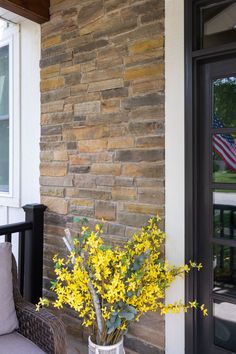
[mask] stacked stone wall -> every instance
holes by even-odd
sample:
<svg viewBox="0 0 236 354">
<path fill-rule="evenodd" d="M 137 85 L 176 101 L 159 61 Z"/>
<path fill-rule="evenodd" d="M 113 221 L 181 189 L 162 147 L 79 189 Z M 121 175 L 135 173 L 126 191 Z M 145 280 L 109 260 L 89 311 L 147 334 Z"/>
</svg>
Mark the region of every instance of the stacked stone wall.
<svg viewBox="0 0 236 354">
<path fill-rule="evenodd" d="M 92 225 L 103 218 L 107 221 L 104 226 L 104 236 L 109 243 L 125 243 L 135 231 L 156 213 L 164 215 L 164 0 L 51 0 L 51 20 L 42 26 L 41 93 L 41 201 L 48 206 L 45 225 L 44 282 L 45 289 L 49 289 L 50 280 L 53 276 L 51 256 L 64 248 L 62 238 L 65 227 L 76 228 L 72 218 L 79 216 L 88 218 Z"/>
</svg>

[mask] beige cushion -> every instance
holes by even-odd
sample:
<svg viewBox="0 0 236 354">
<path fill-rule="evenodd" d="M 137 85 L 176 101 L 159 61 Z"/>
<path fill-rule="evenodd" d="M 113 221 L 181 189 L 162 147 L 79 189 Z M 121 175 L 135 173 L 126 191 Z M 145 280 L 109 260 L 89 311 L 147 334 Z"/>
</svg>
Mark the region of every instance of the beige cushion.
<svg viewBox="0 0 236 354">
<path fill-rule="evenodd" d="M 10 243 L 0 243 L 0 335 L 7 334 L 12 332 L 18 328 L 18 324 L 13 297 L 13 293 L 12 270 L 12 248 Z"/>
<path fill-rule="evenodd" d="M 0 336 L 0 354 L 45 354 L 45 352 L 44 352 L 32 342 L 18 333 L 17 332 L 13 332 L 13 333 L 5 335 Z"/>
</svg>

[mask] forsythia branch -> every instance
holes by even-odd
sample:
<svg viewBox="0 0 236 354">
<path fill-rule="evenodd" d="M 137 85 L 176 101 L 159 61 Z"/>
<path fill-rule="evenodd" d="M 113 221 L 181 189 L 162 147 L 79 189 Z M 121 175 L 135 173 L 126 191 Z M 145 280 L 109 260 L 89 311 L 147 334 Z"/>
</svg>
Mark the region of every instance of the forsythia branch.
<svg viewBox="0 0 236 354">
<path fill-rule="evenodd" d="M 96 316 L 98 328 L 99 338 L 99 343 L 100 341 L 101 335 L 103 331 L 103 327 L 102 312 L 100 304 L 99 298 L 93 286 L 91 281 L 92 277 L 92 274 L 90 270 L 86 268 L 86 267 L 84 264 L 84 254 L 85 253 L 81 252 L 81 257 L 83 261 L 83 265 L 88 272 L 90 281 L 88 283 L 88 287 L 92 297 L 94 305 Z"/>
<path fill-rule="evenodd" d="M 91 281 L 92 277 L 92 274 L 90 270 L 86 268 L 85 264 L 84 263 L 84 254 L 85 253 L 81 252 L 81 257 L 83 261 L 83 266 L 87 271 L 88 272 L 90 281 L 88 283 L 88 287 L 92 297 L 94 305 L 97 321 L 99 336 L 100 338 L 103 331 L 103 326 L 102 313 L 99 298 L 93 286 Z M 69 229 L 65 229 L 65 231 L 66 237 L 63 237 L 63 240 L 68 250 L 71 252 L 73 248 L 73 242 L 70 231 Z"/>
</svg>

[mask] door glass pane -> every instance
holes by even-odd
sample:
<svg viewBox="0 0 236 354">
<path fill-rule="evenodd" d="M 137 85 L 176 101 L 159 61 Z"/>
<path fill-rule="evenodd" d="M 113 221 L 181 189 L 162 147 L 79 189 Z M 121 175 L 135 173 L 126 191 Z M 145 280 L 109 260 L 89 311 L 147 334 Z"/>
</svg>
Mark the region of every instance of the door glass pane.
<svg viewBox="0 0 236 354">
<path fill-rule="evenodd" d="M 0 192 L 9 192 L 9 46 L 5 46 L 0 49 Z"/>
<path fill-rule="evenodd" d="M 219 294 L 230 295 L 236 296 L 236 248 L 223 245 L 214 245 L 213 254 L 214 281 L 214 292 Z"/>
<path fill-rule="evenodd" d="M 236 323 L 236 305 L 231 303 L 223 302 L 216 302 L 213 304 L 214 324 L 214 344 L 225 349 L 229 350 L 234 353 L 236 353 L 236 337 L 235 333 Z"/>
<path fill-rule="evenodd" d="M 231 239 L 236 240 L 236 190 L 216 190 L 213 194 L 213 212 L 214 230 L 213 237 L 220 239 Z"/>
<path fill-rule="evenodd" d="M 236 76 L 228 76 L 230 77 L 221 78 L 214 80 L 212 84 L 213 92 L 213 128 L 232 127 L 236 127 Z"/>
<path fill-rule="evenodd" d="M 236 42 L 236 1 L 229 1 L 225 0 L 220 2 L 201 7 L 200 10 L 200 48 L 206 48 L 213 47 L 229 43 Z"/>
<path fill-rule="evenodd" d="M 213 181 L 219 183 L 236 183 L 236 132 L 229 134 L 213 134 L 212 142 L 213 158 Z"/>
</svg>

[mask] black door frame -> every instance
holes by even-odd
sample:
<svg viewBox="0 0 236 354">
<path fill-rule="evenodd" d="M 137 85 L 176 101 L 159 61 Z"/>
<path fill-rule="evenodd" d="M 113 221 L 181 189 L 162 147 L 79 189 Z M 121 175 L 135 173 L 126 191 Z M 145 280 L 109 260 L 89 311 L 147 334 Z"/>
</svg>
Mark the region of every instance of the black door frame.
<svg viewBox="0 0 236 354">
<path fill-rule="evenodd" d="M 197 160 L 197 131 L 196 127 L 197 103 L 197 67 L 199 63 L 205 60 L 217 58 L 232 54 L 236 56 L 236 43 L 228 44 L 213 48 L 195 50 L 197 41 L 197 24 L 198 18 L 195 10 L 196 4 L 208 4 L 222 2 L 222 0 L 185 0 L 184 16 L 185 22 L 185 261 L 196 259 L 196 248 L 197 240 L 196 233 L 197 211 L 196 199 L 195 197 L 197 192 L 196 187 L 196 182 L 195 178 L 197 170 L 196 162 Z M 197 321 L 196 312 L 193 311 L 186 314 L 185 319 L 185 354 L 197 354 Z M 196 283 L 196 273 L 192 272 L 185 280 L 185 298 L 187 302 L 197 298 Z"/>
</svg>

